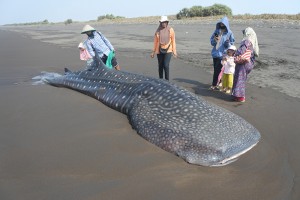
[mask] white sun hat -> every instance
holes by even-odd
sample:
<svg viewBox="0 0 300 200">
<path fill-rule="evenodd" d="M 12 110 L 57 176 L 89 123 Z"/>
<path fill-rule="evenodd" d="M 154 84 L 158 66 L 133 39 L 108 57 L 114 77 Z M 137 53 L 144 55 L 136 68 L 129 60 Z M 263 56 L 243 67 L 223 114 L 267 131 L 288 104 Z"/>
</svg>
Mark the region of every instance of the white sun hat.
<svg viewBox="0 0 300 200">
<path fill-rule="evenodd" d="M 229 46 L 228 51 L 230 49 L 236 51 L 236 47 L 234 45 L 230 45 L 232 46 Z"/>
<path fill-rule="evenodd" d="M 85 34 L 87 32 L 91 31 L 95 31 L 96 29 L 89 25 L 85 25 L 82 30 L 81 34 Z"/>
<path fill-rule="evenodd" d="M 166 16 L 161 16 L 161 18 L 159 22 L 169 22 L 168 17 Z"/>
</svg>

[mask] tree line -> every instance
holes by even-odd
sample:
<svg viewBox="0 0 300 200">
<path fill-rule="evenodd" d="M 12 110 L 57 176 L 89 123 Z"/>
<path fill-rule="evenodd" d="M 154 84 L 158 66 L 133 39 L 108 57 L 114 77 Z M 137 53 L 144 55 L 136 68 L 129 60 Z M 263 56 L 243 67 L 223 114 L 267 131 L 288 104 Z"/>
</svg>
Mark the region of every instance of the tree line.
<svg viewBox="0 0 300 200">
<path fill-rule="evenodd" d="M 196 17 L 201 17 L 216 16 L 221 15 L 232 16 L 232 10 L 228 6 L 220 4 L 214 4 L 214 5 L 206 7 L 198 6 L 194 6 L 190 8 L 183 8 L 176 16 L 177 19 L 187 18 Z"/>
</svg>

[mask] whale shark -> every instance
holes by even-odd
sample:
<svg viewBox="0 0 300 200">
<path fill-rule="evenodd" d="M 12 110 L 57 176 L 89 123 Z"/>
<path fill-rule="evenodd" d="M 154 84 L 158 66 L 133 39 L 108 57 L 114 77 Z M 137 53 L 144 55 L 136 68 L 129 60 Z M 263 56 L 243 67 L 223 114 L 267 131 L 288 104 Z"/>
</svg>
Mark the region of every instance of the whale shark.
<svg viewBox="0 0 300 200">
<path fill-rule="evenodd" d="M 127 115 L 129 122 L 140 136 L 164 150 L 178 156 L 189 163 L 204 166 L 224 166 L 236 160 L 255 146 L 259 141 L 261 137 L 259 132 L 256 128 L 241 117 L 223 108 L 208 102 L 201 97 L 175 84 L 165 80 L 128 72 L 109 69 L 101 62 L 95 62 L 91 69 L 76 71 L 65 70 L 65 74 L 61 74 L 45 72 L 39 76 L 42 81 L 53 86 L 72 89 L 92 97 L 98 100 L 111 108 Z"/>
</svg>

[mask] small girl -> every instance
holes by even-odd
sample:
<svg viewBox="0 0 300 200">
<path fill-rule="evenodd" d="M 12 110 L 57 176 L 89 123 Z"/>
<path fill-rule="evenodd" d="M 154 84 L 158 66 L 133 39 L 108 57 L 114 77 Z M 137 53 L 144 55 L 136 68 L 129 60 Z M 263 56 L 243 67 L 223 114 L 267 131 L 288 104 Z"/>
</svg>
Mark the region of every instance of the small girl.
<svg viewBox="0 0 300 200">
<path fill-rule="evenodd" d="M 84 43 L 80 42 L 78 46 L 78 48 L 80 51 L 80 59 L 87 62 L 87 69 L 91 69 L 92 63 L 93 63 L 93 59 L 92 57 L 87 50 L 84 44 L 85 42 Z"/>
<path fill-rule="evenodd" d="M 236 50 L 236 46 L 232 45 L 227 49 L 227 55 L 224 57 L 223 58 L 221 62 L 224 68 L 224 70 L 222 80 L 222 87 L 223 91 L 229 94 L 230 94 L 233 86 L 233 77 L 235 70 L 234 54 Z"/>
</svg>

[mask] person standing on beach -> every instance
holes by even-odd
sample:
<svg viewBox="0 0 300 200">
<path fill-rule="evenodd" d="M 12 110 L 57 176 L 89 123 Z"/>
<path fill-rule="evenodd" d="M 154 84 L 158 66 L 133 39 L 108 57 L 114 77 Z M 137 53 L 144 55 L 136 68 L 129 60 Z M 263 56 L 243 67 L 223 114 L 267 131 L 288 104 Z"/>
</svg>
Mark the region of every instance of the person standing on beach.
<svg viewBox="0 0 300 200">
<path fill-rule="evenodd" d="M 159 78 L 163 80 L 163 74 L 165 75 L 165 79 L 169 81 L 169 66 L 172 55 L 176 58 L 177 58 L 176 44 L 175 39 L 175 33 L 173 28 L 169 26 L 169 21 L 167 16 L 161 16 L 161 18 L 159 22 L 160 23 L 155 33 L 154 40 L 154 46 L 153 50 L 151 54 L 151 58 L 154 58 L 154 54 L 157 54 L 158 64 Z"/>
<path fill-rule="evenodd" d="M 223 66 L 224 70 L 222 80 L 222 88 L 224 92 L 228 94 L 232 92 L 231 91 L 233 86 L 233 78 L 235 70 L 235 65 L 236 65 L 234 61 L 234 54 L 236 50 L 236 46 L 232 45 L 227 49 L 227 55 L 224 57 L 223 58 L 221 62 Z"/>
<path fill-rule="evenodd" d="M 228 18 L 225 16 L 216 24 L 216 28 L 212 34 L 210 38 L 211 46 L 212 44 L 213 48 L 211 52 L 211 54 L 213 58 L 213 65 L 214 69 L 212 85 L 210 88 L 212 90 L 218 90 L 218 85 L 217 87 L 218 81 L 218 77 L 221 71 L 222 67 L 221 61 L 223 57 L 223 53 L 224 55 L 229 46 L 234 45 L 235 40 L 232 31 L 230 30 Z"/>
<path fill-rule="evenodd" d="M 82 30 L 81 34 L 87 34 L 88 38 L 87 37 L 86 48 L 89 53 L 94 59 L 94 61 L 98 59 L 101 59 L 105 64 L 109 57 L 113 57 L 111 59 L 111 64 L 116 70 L 120 70 L 120 67 L 115 56 L 114 55 L 115 51 L 114 48 L 107 38 L 100 32 L 96 31 L 93 27 L 89 25 L 85 25 Z"/>
<path fill-rule="evenodd" d="M 250 73 L 254 66 L 255 58 L 259 56 L 259 49 L 257 37 L 255 31 L 250 27 L 249 27 L 244 30 L 243 31 L 243 38 L 239 48 L 237 50 L 235 54 L 235 61 L 236 65 L 233 86 L 233 90 L 232 94 L 234 98 L 234 101 L 243 102 L 246 100 L 245 95 L 246 82 L 248 74 Z M 249 54 L 250 59 L 247 59 L 247 54 Z M 247 52 L 251 52 L 250 54 Z"/>
</svg>

